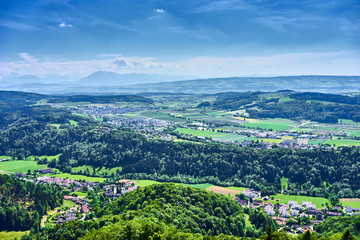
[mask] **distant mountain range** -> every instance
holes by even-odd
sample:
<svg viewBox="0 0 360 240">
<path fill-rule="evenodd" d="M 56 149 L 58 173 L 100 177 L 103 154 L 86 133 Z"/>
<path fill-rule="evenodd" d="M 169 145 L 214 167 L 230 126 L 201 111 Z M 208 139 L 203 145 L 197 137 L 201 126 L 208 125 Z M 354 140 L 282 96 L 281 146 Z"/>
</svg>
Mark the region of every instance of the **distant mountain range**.
<svg viewBox="0 0 360 240">
<path fill-rule="evenodd" d="M 119 74 L 112 72 L 96 72 L 77 81 L 57 81 L 56 83 L 47 81 L 47 79 L 34 76 L 23 76 L 11 79 L 0 80 L 0 90 L 13 90 L 52 94 L 133 94 L 147 92 L 191 93 L 197 93 L 208 94 L 231 91 L 235 92 L 254 91 L 276 91 L 286 89 L 300 91 L 306 91 L 332 93 L 360 92 L 360 76 L 324 76 L 318 75 L 266 77 L 243 77 L 221 78 L 199 79 L 191 80 L 175 81 L 178 77 L 163 75 L 131 73 L 133 74 Z"/>
</svg>

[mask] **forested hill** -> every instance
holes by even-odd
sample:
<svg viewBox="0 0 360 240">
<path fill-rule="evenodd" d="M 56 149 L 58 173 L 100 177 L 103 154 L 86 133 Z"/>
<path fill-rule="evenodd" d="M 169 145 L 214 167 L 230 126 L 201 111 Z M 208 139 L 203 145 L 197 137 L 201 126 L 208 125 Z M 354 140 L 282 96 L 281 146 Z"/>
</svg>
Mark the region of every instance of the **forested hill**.
<svg viewBox="0 0 360 240">
<path fill-rule="evenodd" d="M 40 221 L 43 215 L 44 215 L 50 210 L 61 205 L 63 200 L 63 194 L 60 187 L 49 187 L 20 180 L 8 175 L 0 174 L 0 230 L 30 230 L 31 227 L 37 230 L 40 228 Z"/>
</svg>

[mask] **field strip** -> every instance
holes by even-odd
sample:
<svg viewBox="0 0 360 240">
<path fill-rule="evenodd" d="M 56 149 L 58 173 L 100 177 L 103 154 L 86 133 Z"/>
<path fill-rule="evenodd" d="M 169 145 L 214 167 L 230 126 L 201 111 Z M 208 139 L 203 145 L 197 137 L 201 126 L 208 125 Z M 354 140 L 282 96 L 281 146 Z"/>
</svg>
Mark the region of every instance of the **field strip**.
<svg viewBox="0 0 360 240">
<path fill-rule="evenodd" d="M 360 199 L 358 198 L 343 198 L 345 199 L 340 199 L 341 202 L 360 202 Z"/>
<path fill-rule="evenodd" d="M 240 193 L 240 191 L 226 188 L 217 186 L 212 186 L 205 189 L 208 191 L 210 191 L 221 194 L 228 195 L 228 194 L 233 195 L 239 193 Z"/>
</svg>

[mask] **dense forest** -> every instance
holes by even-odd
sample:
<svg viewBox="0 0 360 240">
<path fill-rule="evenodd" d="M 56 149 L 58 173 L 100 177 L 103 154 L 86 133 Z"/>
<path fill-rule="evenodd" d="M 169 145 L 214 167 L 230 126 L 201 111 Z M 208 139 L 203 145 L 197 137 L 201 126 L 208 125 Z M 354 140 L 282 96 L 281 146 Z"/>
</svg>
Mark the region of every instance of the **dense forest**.
<svg viewBox="0 0 360 240">
<path fill-rule="evenodd" d="M 335 94 L 329 94 L 313 92 L 306 92 L 302 93 L 294 93 L 289 95 L 290 98 L 298 100 L 313 100 L 329 102 L 347 104 L 360 104 L 360 97 L 353 97 Z"/>
<path fill-rule="evenodd" d="M 291 235 L 282 230 L 278 231 L 274 222 L 261 210 L 256 210 L 242 207 L 229 197 L 202 190 L 175 184 L 156 184 L 128 193 L 97 212 L 97 218 L 89 221 L 71 221 L 64 224 L 50 225 L 37 232 L 32 232 L 24 236 L 21 240 L 46 239 L 61 240 L 84 239 L 88 240 L 97 239 L 173 239 L 224 240 L 257 239 L 286 240 L 355 240 L 355 236 L 359 236 L 358 217 L 342 217 L 330 218 L 318 226 L 319 233 L 306 232 L 299 235 Z M 329 226 L 335 223 L 336 228 L 327 233 Z"/>
<path fill-rule="evenodd" d="M 48 210 L 53 209 L 61 205 L 63 200 L 63 195 L 60 188 L 40 185 L 28 181 L 26 182 L 7 175 L 0 174 L 0 230 L 12 230 L 10 231 L 28 230 L 31 228 L 38 232 L 42 216 L 46 214 Z"/>
<path fill-rule="evenodd" d="M 209 103 L 199 104 L 198 107 L 207 107 L 212 106 L 213 109 L 228 110 L 246 109 L 251 118 L 286 118 L 294 120 L 300 120 L 304 119 L 326 123 L 337 123 L 339 119 L 350 119 L 357 122 L 360 122 L 360 98 L 341 95 L 308 92 L 302 93 L 296 93 L 292 91 L 278 91 L 272 98 L 269 92 L 246 92 L 242 93 L 230 92 L 215 94 L 216 100 L 211 104 Z M 280 96 L 288 97 L 295 100 L 289 101 L 280 101 Z M 329 102 L 333 104 L 326 104 L 322 102 Z M 323 101 L 321 102 L 311 102 L 313 101 Z M 253 107 L 257 107 L 257 109 L 252 109 Z"/>
<path fill-rule="evenodd" d="M 358 122 L 360 121 L 360 105 L 328 104 L 319 103 L 313 102 L 308 102 L 301 100 L 293 100 L 295 101 L 280 102 L 269 104 L 261 103 L 256 106 L 261 110 L 252 110 L 248 109 L 247 111 L 252 118 L 286 118 L 290 119 L 295 120 L 307 119 L 313 121 L 327 123 L 337 123 L 339 119 L 349 119 Z"/>
<path fill-rule="evenodd" d="M 337 233 L 341 232 L 345 230 L 349 230 L 353 235 L 358 236 L 360 237 L 360 215 L 357 215 L 353 216 L 349 216 L 335 217 L 327 218 L 324 222 L 320 224 L 315 227 L 316 232 L 317 232 L 324 236 L 330 236 L 336 233 Z"/>
<path fill-rule="evenodd" d="M 235 201 L 226 196 L 203 190 L 185 186 L 172 184 L 155 184 L 157 185 L 148 186 L 129 193 L 114 201 L 99 212 L 96 220 L 80 223 L 67 223 L 62 226 L 60 231 L 58 225 L 44 230 L 36 235 L 46 237 L 49 239 L 75 239 L 85 234 L 84 239 L 113 239 L 116 235 L 118 239 L 151 239 L 150 236 L 157 237 L 153 239 L 164 239 L 165 235 L 169 239 L 183 239 L 194 238 L 198 239 L 203 236 L 213 236 L 226 235 L 256 237 L 263 235 L 268 227 L 274 230 L 276 229 L 275 222 L 268 217 L 265 213 L 258 210 L 248 210 L 250 224 L 246 222 L 243 208 Z M 232 237 L 229 239 L 236 239 Z"/>
<path fill-rule="evenodd" d="M 80 118 L 67 113 L 54 112 L 42 117 L 42 109 L 32 109 L 34 115 L 22 118 L 18 118 L 16 113 L 7 118 L 12 123 L 0 131 L 0 155 L 16 156 L 19 160 L 31 155 L 37 156 L 62 154 L 58 161 L 53 160 L 48 164 L 65 172 L 71 172 L 73 167 L 87 165 L 95 167 L 123 167 L 121 174 L 127 177 L 156 179 L 166 181 L 188 182 L 192 183 L 207 182 L 222 185 L 248 186 L 261 190 L 266 194 L 274 193 L 280 191 L 280 178 L 287 177 L 290 181 L 290 194 L 297 194 L 302 185 L 302 194 L 316 196 L 327 196 L 331 194 L 337 194 L 342 197 L 360 197 L 359 177 L 360 167 L 359 163 L 360 149 L 353 147 L 344 147 L 339 151 L 322 149 L 306 150 L 297 150 L 278 148 L 256 151 L 251 146 L 242 148 L 234 145 L 212 144 L 198 144 L 157 140 L 147 140 L 144 136 L 129 132 L 117 130 L 106 133 L 98 132 L 91 120 Z M 48 123 L 55 123 L 68 122 L 67 117 L 78 120 L 78 127 L 63 124 L 63 128 L 59 131 Z M 331 185 L 324 186 L 323 181 Z"/>
</svg>

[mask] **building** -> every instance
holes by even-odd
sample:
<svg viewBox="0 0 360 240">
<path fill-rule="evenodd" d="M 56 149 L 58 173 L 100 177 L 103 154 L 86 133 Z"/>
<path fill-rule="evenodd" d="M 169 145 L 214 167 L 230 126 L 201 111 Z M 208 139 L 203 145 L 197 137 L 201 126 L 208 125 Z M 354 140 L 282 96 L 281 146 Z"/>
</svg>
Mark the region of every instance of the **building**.
<svg viewBox="0 0 360 240">
<path fill-rule="evenodd" d="M 44 174 L 53 173 L 55 172 L 51 169 L 38 169 L 37 172 L 41 174 Z"/>
</svg>

